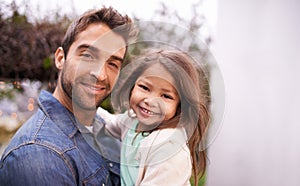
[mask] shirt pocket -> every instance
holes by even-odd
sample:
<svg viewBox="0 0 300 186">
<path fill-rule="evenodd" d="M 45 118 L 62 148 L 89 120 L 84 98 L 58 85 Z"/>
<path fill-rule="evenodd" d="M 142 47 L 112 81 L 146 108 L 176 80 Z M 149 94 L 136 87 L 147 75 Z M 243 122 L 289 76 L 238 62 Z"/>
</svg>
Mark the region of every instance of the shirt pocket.
<svg viewBox="0 0 300 186">
<path fill-rule="evenodd" d="M 109 178 L 108 180 L 109 174 L 109 173 L 105 167 L 102 166 L 98 169 L 92 174 L 86 178 L 82 180 L 82 185 L 87 186 L 100 186 L 111 185 L 111 183 L 109 183 Z"/>
</svg>

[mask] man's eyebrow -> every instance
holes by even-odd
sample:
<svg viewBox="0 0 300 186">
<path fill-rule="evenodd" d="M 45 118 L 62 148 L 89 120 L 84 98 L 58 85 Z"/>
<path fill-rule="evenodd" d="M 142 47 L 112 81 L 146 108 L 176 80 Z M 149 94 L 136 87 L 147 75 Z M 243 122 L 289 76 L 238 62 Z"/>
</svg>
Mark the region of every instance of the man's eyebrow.
<svg viewBox="0 0 300 186">
<path fill-rule="evenodd" d="M 77 50 L 83 49 L 87 49 L 97 53 L 98 51 L 99 53 L 99 49 L 91 45 L 85 44 L 81 44 L 83 45 L 79 45 L 77 48 Z"/>
<path fill-rule="evenodd" d="M 122 64 L 124 60 L 124 59 L 115 55 L 113 55 L 108 59 L 120 61 Z"/>
</svg>

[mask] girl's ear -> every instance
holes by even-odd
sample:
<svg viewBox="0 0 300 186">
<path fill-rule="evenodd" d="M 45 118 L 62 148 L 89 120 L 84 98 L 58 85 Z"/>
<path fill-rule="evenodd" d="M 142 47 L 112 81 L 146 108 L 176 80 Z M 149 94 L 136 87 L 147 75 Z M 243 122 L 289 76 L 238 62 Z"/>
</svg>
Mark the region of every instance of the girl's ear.
<svg viewBox="0 0 300 186">
<path fill-rule="evenodd" d="M 64 51 L 62 47 L 61 47 L 57 48 L 57 49 L 55 53 L 55 64 L 58 70 L 61 70 L 63 67 L 65 60 Z"/>
</svg>

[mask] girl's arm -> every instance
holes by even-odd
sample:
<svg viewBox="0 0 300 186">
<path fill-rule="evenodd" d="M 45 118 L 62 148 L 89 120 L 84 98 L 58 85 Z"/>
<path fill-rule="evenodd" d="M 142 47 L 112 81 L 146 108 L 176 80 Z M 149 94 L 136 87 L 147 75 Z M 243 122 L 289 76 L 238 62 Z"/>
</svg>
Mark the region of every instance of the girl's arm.
<svg viewBox="0 0 300 186">
<path fill-rule="evenodd" d="M 137 181 L 137 185 L 190 185 L 189 181 L 192 173 L 192 166 L 191 161 L 190 152 L 186 144 L 186 140 L 185 131 L 178 129 L 164 129 L 160 131 L 155 131 L 149 136 L 149 140 L 145 138 L 145 143 L 140 145 L 143 149 L 148 147 L 150 150 L 146 153 L 142 153 L 141 169 L 140 167 L 139 177 Z M 147 157 L 144 160 L 143 157 Z"/>
<path fill-rule="evenodd" d="M 108 132 L 114 137 L 118 139 L 121 139 L 122 134 L 120 125 L 121 119 L 120 121 L 120 116 L 113 114 L 110 113 L 106 110 L 100 107 L 97 110 L 97 115 L 101 117 L 105 122 L 106 123 L 105 128 L 107 132 Z"/>
<path fill-rule="evenodd" d="M 191 169 L 192 169 L 191 162 L 190 154 L 183 149 L 182 149 L 174 155 L 168 159 L 160 162 L 151 162 L 154 163 L 144 167 L 144 175 L 140 183 L 140 185 L 174 185 L 179 185 L 181 186 L 186 185 L 190 185 Z"/>
<path fill-rule="evenodd" d="M 97 115 L 101 117 L 105 122 L 106 123 L 105 128 L 108 133 L 114 137 L 118 139 L 122 140 L 124 133 L 125 135 L 126 130 L 131 123 L 132 123 L 131 121 L 132 119 L 128 116 L 128 112 L 127 111 L 121 114 L 112 114 L 108 112 L 108 111 L 100 107 L 97 110 Z"/>
</svg>

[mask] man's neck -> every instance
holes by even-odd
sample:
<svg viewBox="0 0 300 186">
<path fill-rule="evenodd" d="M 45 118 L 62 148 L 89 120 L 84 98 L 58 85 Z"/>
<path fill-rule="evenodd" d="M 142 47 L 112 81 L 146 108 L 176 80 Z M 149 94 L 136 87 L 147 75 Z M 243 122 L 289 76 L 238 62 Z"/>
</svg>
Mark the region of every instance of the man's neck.
<svg viewBox="0 0 300 186">
<path fill-rule="evenodd" d="M 80 123 L 81 124 L 87 126 L 91 126 L 94 120 L 96 113 L 96 109 L 92 110 L 80 109 L 82 108 L 76 107 L 74 104 L 73 109 L 73 113 L 76 118 Z"/>
<path fill-rule="evenodd" d="M 76 118 L 80 123 L 80 124 L 88 126 L 92 125 L 94 118 L 96 114 L 96 109 L 91 109 L 89 110 L 78 107 L 76 104 L 73 104 L 72 100 L 62 89 L 59 83 L 57 88 L 56 86 L 55 92 L 54 90 L 53 96 L 67 109 L 71 112 L 73 113 Z"/>
</svg>

